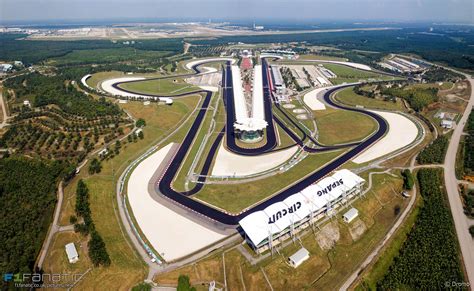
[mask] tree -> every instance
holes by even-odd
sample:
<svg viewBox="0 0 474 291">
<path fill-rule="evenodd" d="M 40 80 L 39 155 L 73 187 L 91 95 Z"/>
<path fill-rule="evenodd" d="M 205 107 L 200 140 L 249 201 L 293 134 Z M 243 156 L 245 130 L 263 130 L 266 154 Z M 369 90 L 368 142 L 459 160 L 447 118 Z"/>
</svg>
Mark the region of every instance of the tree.
<svg viewBox="0 0 474 291">
<path fill-rule="evenodd" d="M 143 131 L 141 131 L 138 133 L 138 137 L 141 139 L 145 138 L 144 137 Z"/>
<path fill-rule="evenodd" d="M 91 238 L 88 244 L 89 254 L 89 256 L 94 265 L 97 266 L 103 265 L 104 266 L 109 266 L 111 262 L 104 243 L 102 237 L 95 231 L 94 230 L 91 234 Z"/>
<path fill-rule="evenodd" d="M 412 174 L 409 169 L 404 169 L 406 170 L 403 170 L 401 174 L 402 174 L 404 182 L 404 189 L 408 190 L 412 190 L 413 188 L 414 183 L 414 179 Z"/>
<path fill-rule="evenodd" d="M 177 291 L 195 291 L 195 288 L 191 286 L 189 278 L 187 275 L 180 275 L 178 279 L 178 282 Z"/>
<path fill-rule="evenodd" d="M 469 231 L 472 237 L 474 238 L 474 226 L 470 226 Z"/>
<path fill-rule="evenodd" d="M 91 162 L 89 166 L 89 174 L 91 174 L 91 175 L 96 173 L 100 173 L 102 168 L 101 162 L 96 158 L 94 158 Z"/>
<path fill-rule="evenodd" d="M 144 119 L 140 118 L 136 121 L 136 124 L 135 122 L 136 127 L 141 127 L 139 128 L 146 126 L 146 121 Z"/>
<path fill-rule="evenodd" d="M 132 288 L 132 291 L 150 291 L 152 290 L 152 286 L 151 288 L 150 284 L 145 283 L 141 283 L 137 285 Z"/>
</svg>

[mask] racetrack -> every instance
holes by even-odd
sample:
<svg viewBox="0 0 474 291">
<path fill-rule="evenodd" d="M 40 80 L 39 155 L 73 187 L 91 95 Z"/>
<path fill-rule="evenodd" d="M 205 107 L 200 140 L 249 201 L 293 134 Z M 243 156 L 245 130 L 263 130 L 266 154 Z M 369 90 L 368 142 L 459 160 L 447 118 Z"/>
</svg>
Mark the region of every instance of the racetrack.
<svg viewBox="0 0 474 291">
<path fill-rule="evenodd" d="M 189 191 L 182 193 L 173 189 L 172 184 L 196 136 L 209 108 L 212 92 L 203 90 L 192 93 L 206 93 L 206 95 L 194 121 L 176 153 L 160 179 L 156 183 L 155 187 L 156 191 L 183 207 L 190 209 L 194 212 L 207 218 L 218 222 L 230 228 L 235 228 L 240 219 L 253 212 L 261 210 L 272 204 L 283 200 L 291 195 L 300 191 L 324 177 L 358 155 L 385 135 L 388 129 L 386 121 L 376 113 L 357 108 L 346 107 L 336 103 L 332 100 L 331 96 L 335 91 L 353 85 L 342 85 L 329 90 L 323 95 L 326 103 L 338 109 L 354 111 L 370 116 L 379 124 L 376 132 L 361 142 L 351 144 L 325 147 L 319 144 L 309 136 L 304 135 L 313 141 L 317 146 L 316 148 L 303 147 L 305 151 L 314 152 L 326 151 L 344 147 L 352 147 L 351 149 L 323 167 L 297 183 L 246 211 L 235 214 L 225 212 L 190 197 L 201 189 L 203 184 L 197 183 L 195 187 Z M 206 160 L 198 182 L 203 182 L 210 169 L 212 161 L 218 150 L 220 142 L 225 133 L 227 137 L 227 145 L 230 150 L 245 155 L 258 155 L 272 150 L 276 144 L 276 136 L 271 136 L 274 120 L 288 132 L 292 132 L 280 120 L 273 115 L 271 105 L 271 93 L 266 62 L 262 59 L 262 67 L 264 79 L 265 117 L 271 130 L 267 130 L 267 142 L 263 147 L 255 149 L 243 149 L 237 146 L 233 135 L 233 120 L 234 114 L 232 104 L 232 87 L 227 85 L 232 84 L 231 75 L 227 73 L 230 67 L 229 61 L 224 71 L 223 87 L 225 103 L 228 117 L 226 127 L 212 145 Z M 293 133 L 292 137 L 298 145 L 303 146 L 303 142 Z M 191 93 L 185 93 L 168 97 L 190 95 Z M 198 73 L 197 65 L 192 68 Z M 112 85 L 117 89 L 119 83 Z M 287 114 L 282 110 L 283 115 Z M 279 106 L 275 107 L 281 110 Z"/>
</svg>

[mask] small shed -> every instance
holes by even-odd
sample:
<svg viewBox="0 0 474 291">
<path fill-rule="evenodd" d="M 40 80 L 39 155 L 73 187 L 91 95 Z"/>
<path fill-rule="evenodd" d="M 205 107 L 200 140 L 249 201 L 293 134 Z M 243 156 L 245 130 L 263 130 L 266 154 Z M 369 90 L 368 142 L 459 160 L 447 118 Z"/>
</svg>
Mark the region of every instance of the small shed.
<svg viewBox="0 0 474 291">
<path fill-rule="evenodd" d="M 65 249 L 68 257 L 68 259 L 71 264 L 76 263 L 79 259 L 77 251 L 73 242 L 69 243 L 70 244 L 65 245 Z"/>
<path fill-rule="evenodd" d="M 309 258 L 309 252 L 304 248 L 302 248 L 288 258 L 288 263 L 289 261 L 290 265 L 296 268 Z"/>
<path fill-rule="evenodd" d="M 356 208 L 352 208 L 346 212 L 343 216 L 343 220 L 347 223 L 349 223 L 353 221 L 354 219 L 358 217 L 358 210 Z"/>
<path fill-rule="evenodd" d="M 441 122 L 441 127 L 448 129 L 452 129 L 454 127 L 455 123 L 455 122 L 450 120 L 444 119 Z"/>
</svg>

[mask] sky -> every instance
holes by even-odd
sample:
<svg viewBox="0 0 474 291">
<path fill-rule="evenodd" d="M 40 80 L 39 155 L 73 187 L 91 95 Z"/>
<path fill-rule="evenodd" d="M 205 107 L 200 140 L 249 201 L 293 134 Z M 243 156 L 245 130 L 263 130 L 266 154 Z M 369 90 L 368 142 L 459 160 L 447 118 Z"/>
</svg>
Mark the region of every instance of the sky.
<svg viewBox="0 0 474 291">
<path fill-rule="evenodd" d="M 64 20 L 72 21 L 77 20 L 136 19 L 201 19 L 214 18 L 234 20 L 241 19 L 272 20 L 283 19 L 299 21 L 318 20 L 360 20 L 422 21 L 469 23 L 474 24 L 474 0 L 306 0 L 0 0 L 0 23 L 13 21 Z"/>
</svg>

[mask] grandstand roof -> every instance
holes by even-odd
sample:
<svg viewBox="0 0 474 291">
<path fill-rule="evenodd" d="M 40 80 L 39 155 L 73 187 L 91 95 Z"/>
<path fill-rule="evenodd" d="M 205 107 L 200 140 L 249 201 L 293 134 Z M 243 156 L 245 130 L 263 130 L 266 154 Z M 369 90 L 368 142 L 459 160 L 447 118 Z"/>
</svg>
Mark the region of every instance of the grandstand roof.
<svg viewBox="0 0 474 291">
<path fill-rule="evenodd" d="M 335 171 L 334 175 L 324 178 L 316 184 L 311 185 L 300 192 L 288 197 L 283 201 L 275 203 L 269 206 L 262 211 L 258 211 L 248 215 L 238 222 L 254 245 L 257 246 L 263 242 L 271 234 L 277 234 L 287 228 L 292 224 L 305 219 L 311 212 L 315 212 L 325 207 L 328 202 L 335 200 L 342 195 L 343 191 L 348 190 L 348 186 L 354 187 L 358 184 L 365 181 L 348 170 Z"/>
<path fill-rule="evenodd" d="M 236 120 L 244 120 L 248 118 L 250 118 L 249 117 L 246 106 L 245 97 L 244 97 L 242 84 L 241 73 L 239 67 L 235 65 L 232 65 L 231 68 L 232 73 L 233 89 L 234 104 L 235 110 L 235 114 Z"/>
<path fill-rule="evenodd" d="M 262 66 L 260 65 L 256 65 L 254 69 L 253 91 L 252 100 L 252 118 L 258 119 L 265 120 L 264 103 L 263 87 L 262 72 Z"/>
<path fill-rule="evenodd" d="M 242 131 L 256 131 L 265 129 L 268 125 L 267 121 L 263 119 L 247 118 L 243 118 L 245 119 L 238 119 L 234 124 L 234 128 L 239 130 Z"/>
</svg>

